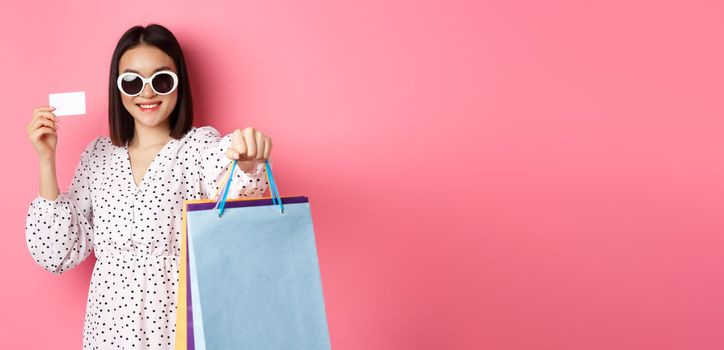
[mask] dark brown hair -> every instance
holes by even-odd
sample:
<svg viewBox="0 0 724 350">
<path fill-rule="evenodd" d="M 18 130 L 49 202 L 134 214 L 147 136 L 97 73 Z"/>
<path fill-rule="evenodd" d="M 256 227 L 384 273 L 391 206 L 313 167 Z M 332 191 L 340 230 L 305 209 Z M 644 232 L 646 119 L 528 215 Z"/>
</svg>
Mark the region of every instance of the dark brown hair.
<svg viewBox="0 0 724 350">
<path fill-rule="evenodd" d="M 135 26 L 126 31 L 117 43 L 111 60 L 109 86 L 109 123 L 110 137 L 113 144 L 117 146 L 123 146 L 134 137 L 134 122 L 133 118 L 123 105 L 116 81 L 119 75 L 118 68 L 120 57 L 128 50 L 139 45 L 148 45 L 157 47 L 173 59 L 177 68 L 178 82 L 177 90 L 178 94 L 177 102 L 174 109 L 169 116 L 170 120 L 171 137 L 179 139 L 191 129 L 193 121 L 192 99 L 188 75 L 182 50 L 175 36 L 166 28 L 157 24 L 151 24 L 145 27 Z"/>
</svg>

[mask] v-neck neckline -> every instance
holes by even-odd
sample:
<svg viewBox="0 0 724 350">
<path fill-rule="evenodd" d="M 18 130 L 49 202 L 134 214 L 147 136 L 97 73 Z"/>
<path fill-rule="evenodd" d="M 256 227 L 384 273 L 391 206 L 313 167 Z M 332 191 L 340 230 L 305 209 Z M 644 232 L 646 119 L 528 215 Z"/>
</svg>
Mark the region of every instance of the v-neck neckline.
<svg viewBox="0 0 724 350">
<path fill-rule="evenodd" d="M 133 172 L 128 146 L 128 142 L 126 142 L 123 148 L 125 155 L 126 162 L 127 172 L 130 178 L 128 180 L 133 187 L 135 191 L 140 191 L 143 187 L 143 186 L 153 174 L 150 174 L 153 170 L 155 173 L 157 160 L 160 156 L 176 139 L 172 138 L 172 139 L 168 141 L 154 157 L 146 170 L 143 175 L 141 179 L 140 183 L 136 184 L 135 178 Z"/>
</svg>

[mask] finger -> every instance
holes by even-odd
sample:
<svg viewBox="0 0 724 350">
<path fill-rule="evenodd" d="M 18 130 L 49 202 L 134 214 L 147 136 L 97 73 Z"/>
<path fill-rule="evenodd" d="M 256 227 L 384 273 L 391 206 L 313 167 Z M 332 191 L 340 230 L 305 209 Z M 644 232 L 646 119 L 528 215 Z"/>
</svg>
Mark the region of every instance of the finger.
<svg viewBox="0 0 724 350">
<path fill-rule="evenodd" d="M 45 113 L 41 114 L 40 117 L 41 120 L 46 120 L 57 125 L 59 124 L 59 118 L 54 115 L 54 114 L 45 112 L 47 113 Z"/>
<path fill-rule="evenodd" d="M 55 129 L 57 129 L 57 124 L 53 121 L 47 118 L 39 118 L 36 122 L 32 130 L 38 129 L 40 127 L 49 127 Z"/>
<path fill-rule="evenodd" d="M 256 159 L 259 160 L 263 159 L 264 155 L 264 148 L 265 144 L 264 140 L 264 136 L 261 132 L 257 131 L 255 134 L 256 138 L 256 147 L 257 145 L 256 154 Z"/>
<path fill-rule="evenodd" d="M 244 139 L 244 137 L 241 131 L 237 129 L 231 136 L 232 140 L 232 150 L 236 152 L 240 155 L 246 154 L 247 150 L 246 143 Z M 238 159 L 238 156 L 237 158 L 234 159 Z"/>
<path fill-rule="evenodd" d="M 57 119 L 57 116 L 53 113 L 54 109 L 38 109 L 33 112 L 33 119 L 40 117 L 42 115 L 48 115 L 52 116 L 53 119 Z"/>
<path fill-rule="evenodd" d="M 43 127 L 43 120 L 45 120 L 41 118 L 37 118 L 28 128 L 28 133 L 29 135 L 33 134 L 36 130 L 42 127 Z"/>
<path fill-rule="evenodd" d="M 50 135 L 55 134 L 55 130 L 51 128 L 45 127 L 41 127 L 33 132 L 31 136 L 31 141 L 34 142 L 38 142 L 42 136 L 48 134 Z"/>
<path fill-rule="evenodd" d="M 42 105 L 44 106 L 40 106 L 35 109 L 34 112 L 45 111 L 52 111 L 56 109 L 57 108 L 47 105 Z"/>
<path fill-rule="evenodd" d="M 246 152 L 246 157 L 250 159 L 255 157 L 256 155 L 256 140 L 254 134 L 255 130 L 252 128 L 247 128 L 243 130 L 244 135 L 244 139 L 246 143 L 247 148 L 245 154 Z"/>
<path fill-rule="evenodd" d="M 270 138 L 265 138 L 264 157 L 265 160 L 268 160 L 270 155 L 272 145 L 271 140 Z"/>
<path fill-rule="evenodd" d="M 59 118 L 51 111 L 44 111 L 39 113 L 40 115 L 41 116 L 42 116 L 55 121 L 59 121 Z"/>
<path fill-rule="evenodd" d="M 42 118 L 42 113 L 44 113 L 44 111 L 40 111 L 34 110 L 33 114 L 31 119 L 27 125 L 26 128 L 28 132 L 31 132 L 32 130 L 33 125 L 35 125 L 36 121 L 40 118 Z"/>
<path fill-rule="evenodd" d="M 227 150 L 226 155 L 229 159 L 239 159 L 239 153 L 236 152 L 230 148 L 231 149 Z"/>
<path fill-rule="evenodd" d="M 44 111 L 42 112 L 38 112 L 36 116 L 35 115 L 34 120 L 43 118 L 56 122 L 56 123 L 59 122 L 59 118 L 54 114 L 51 112 Z"/>
</svg>

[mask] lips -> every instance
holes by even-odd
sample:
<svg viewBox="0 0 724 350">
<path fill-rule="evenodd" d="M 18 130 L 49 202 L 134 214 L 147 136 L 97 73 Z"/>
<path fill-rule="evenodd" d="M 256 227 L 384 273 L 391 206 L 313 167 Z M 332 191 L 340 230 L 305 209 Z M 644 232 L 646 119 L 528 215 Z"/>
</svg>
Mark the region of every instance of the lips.
<svg viewBox="0 0 724 350">
<path fill-rule="evenodd" d="M 158 109 L 162 102 L 158 101 L 160 102 L 153 102 L 147 103 L 137 104 L 142 111 L 146 112 L 150 112 L 154 111 Z"/>
</svg>

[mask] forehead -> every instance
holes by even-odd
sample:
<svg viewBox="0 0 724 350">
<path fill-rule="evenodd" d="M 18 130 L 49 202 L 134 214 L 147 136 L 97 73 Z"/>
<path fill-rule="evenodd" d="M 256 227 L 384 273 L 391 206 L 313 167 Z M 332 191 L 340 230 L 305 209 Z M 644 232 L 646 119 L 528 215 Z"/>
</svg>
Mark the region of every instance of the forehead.
<svg viewBox="0 0 724 350">
<path fill-rule="evenodd" d="M 171 57 L 155 46 L 144 45 L 140 45 L 125 51 L 119 59 L 119 74 L 127 70 L 132 70 L 138 72 L 142 75 L 151 76 L 157 69 L 165 66 L 170 67 L 172 71 L 176 72 L 177 70 L 174 62 Z"/>
</svg>

